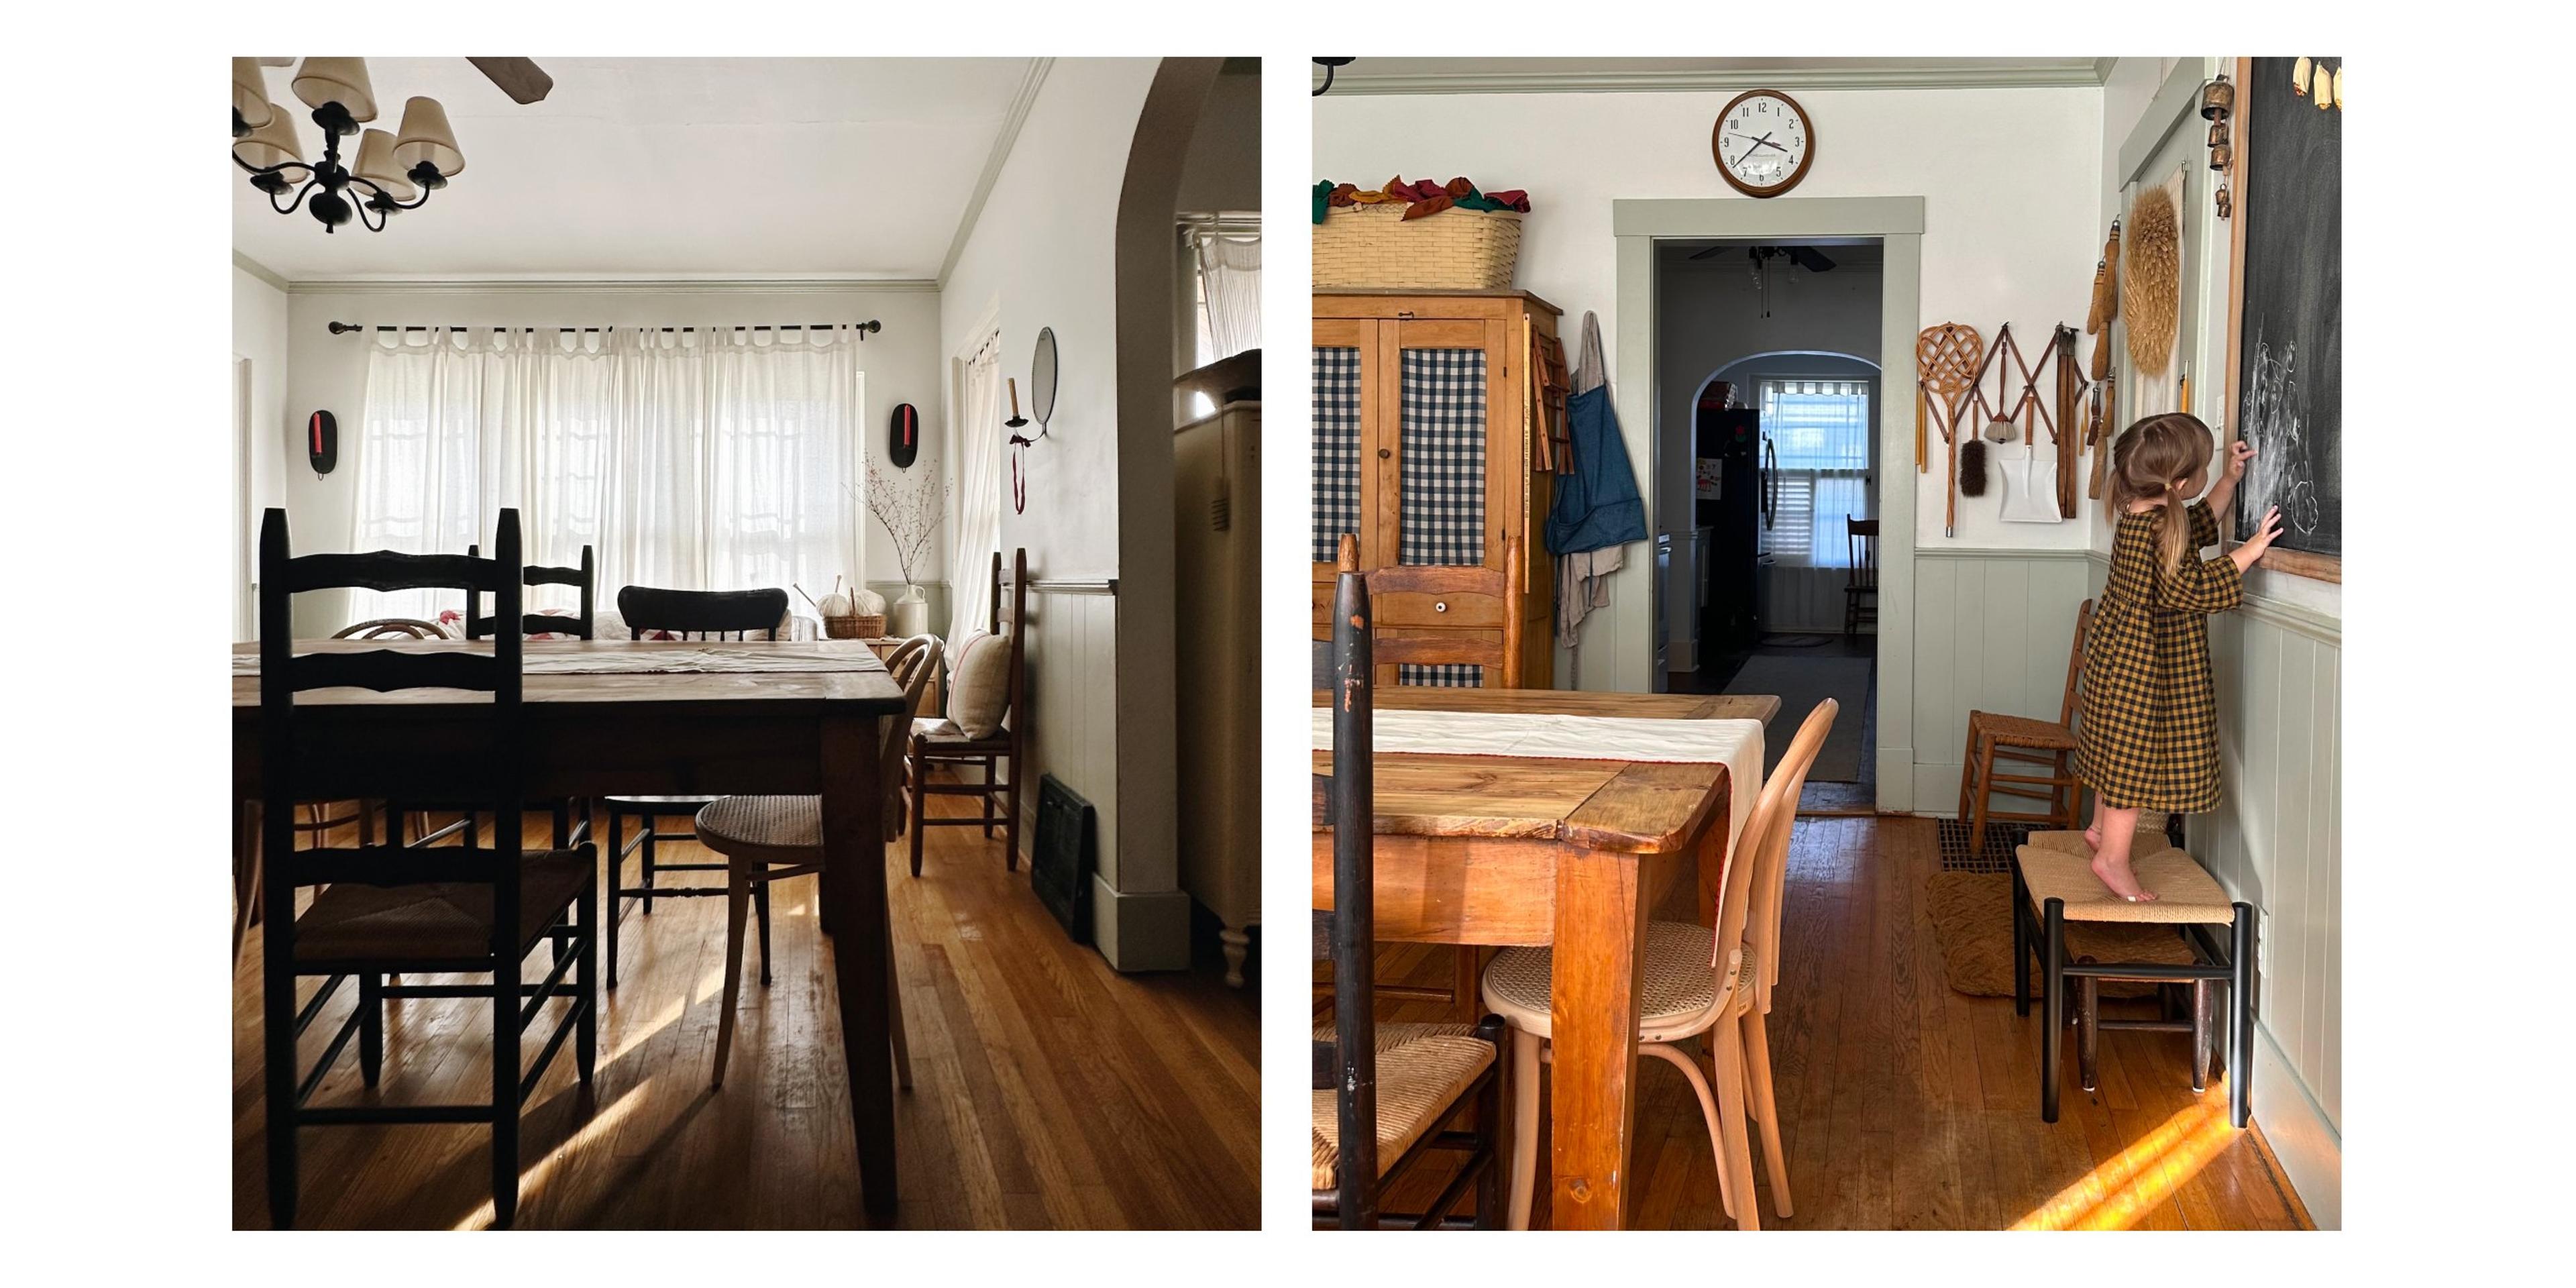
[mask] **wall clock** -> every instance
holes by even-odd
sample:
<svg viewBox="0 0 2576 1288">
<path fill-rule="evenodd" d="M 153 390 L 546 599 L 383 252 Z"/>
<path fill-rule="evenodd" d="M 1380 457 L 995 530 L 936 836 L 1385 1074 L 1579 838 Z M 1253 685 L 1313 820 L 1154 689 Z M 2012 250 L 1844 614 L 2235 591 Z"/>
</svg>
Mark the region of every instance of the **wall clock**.
<svg viewBox="0 0 2576 1288">
<path fill-rule="evenodd" d="M 1794 188 L 1806 175 L 1815 153 L 1815 131 L 1811 120 L 1796 101 L 1776 90 L 1756 89 L 1739 95 L 1728 103 L 1713 127 L 1712 152 L 1717 166 L 1729 185 L 1750 196 L 1760 198 L 1778 196 Z"/>
</svg>

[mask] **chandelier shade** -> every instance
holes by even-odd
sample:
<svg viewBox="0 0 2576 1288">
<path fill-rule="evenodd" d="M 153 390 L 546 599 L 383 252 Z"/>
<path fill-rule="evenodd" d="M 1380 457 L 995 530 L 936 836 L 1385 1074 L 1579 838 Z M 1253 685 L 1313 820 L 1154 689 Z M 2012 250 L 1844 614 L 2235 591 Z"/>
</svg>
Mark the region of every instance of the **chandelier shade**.
<svg viewBox="0 0 2576 1288">
<path fill-rule="evenodd" d="M 366 180 L 378 186 L 395 202 L 411 202 L 417 195 L 417 188 L 394 159 L 395 137 L 383 130 L 369 128 L 363 132 L 352 173 L 356 178 Z"/>
<path fill-rule="evenodd" d="M 274 109 L 263 101 L 263 106 L 269 108 L 266 124 L 256 127 L 251 134 L 232 144 L 233 155 L 242 165 L 263 170 L 282 165 L 302 163 L 303 157 L 292 114 Z"/>
<path fill-rule="evenodd" d="M 246 126 L 254 131 L 268 124 L 275 112 L 267 98 L 264 76 L 256 58 L 232 58 L 232 108 Z"/>
<path fill-rule="evenodd" d="M 375 120 L 377 107 L 364 59 L 353 57 L 306 57 L 291 82 L 294 93 L 308 106 L 318 109 L 336 101 L 348 112 L 352 120 L 361 123 Z"/>
<path fill-rule="evenodd" d="M 465 161 L 455 141 L 444 107 L 433 98 L 413 97 L 406 101 L 399 134 L 392 152 L 393 161 L 406 170 L 428 161 L 442 177 L 452 177 L 462 171 Z"/>
</svg>

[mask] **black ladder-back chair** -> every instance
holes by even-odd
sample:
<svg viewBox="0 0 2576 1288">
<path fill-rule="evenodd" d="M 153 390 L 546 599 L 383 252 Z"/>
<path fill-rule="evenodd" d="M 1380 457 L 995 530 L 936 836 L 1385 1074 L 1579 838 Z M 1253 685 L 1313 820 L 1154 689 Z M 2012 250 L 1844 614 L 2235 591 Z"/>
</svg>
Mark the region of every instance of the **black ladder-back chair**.
<svg viewBox="0 0 2576 1288">
<path fill-rule="evenodd" d="M 650 916 L 655 898 L 726 896 L 725 885 L 657 887 L 660 872 L 727 872 L 726 863 L 659 863 L 656 848 L 660 841 L 698 840 L 694 827 L 695 814 L 720 797 L 709 795 L 679 796 L 609 796 L 603 802 L 609 829 L 608 850 L 607 987 L 617 986 L 622 899 L 640 899 L 644 914 Z M 742 591 L 687 591 L 629 585 L 618 591 L 617 606 L 632 639 L 642 639 L 648 631 L 662 631 L 685 637 L 745 640 L 756 634 L 773 641 L 789 607 L 785 590 L 772 588 Z M 764 971 L 770 944 L 770 907 L 766 882 L 753 888 Z M 624 886 L 623 867 L 628 854 L 640 850 L 640 873 L 637 886 Z M 690 830 L 663 830 L 663 818 L 689 818 Z M 628 819 L 641 823 L 631 840 L 625 835 Z"/>
<path fill-rule="evenodd" d="M 595 598 L 596 576 L 593 546 L 584 544 L 579 567 L 526 566 L 522 578 L 523 586 L 566 585 L 578 588 L 579 606 L 576 618 L 523 611 L 521 631 L 525 634 L 570 634 L 586 641 L 595 638 Z M 551 807 L 559 840 L 570 818 L 570 839 L 575 844 L 589 841 L 593 824 L 587 802 L 552 802 Z M 424 824 L 416 844 L 428 845 L 472 826 L 480 826 L 469 811 L 450 803 L 405 804 L 404 811 L 465 814 L 459 821 L 434 830 Z M 481 613 L 483 593 L 475 592 L 466 595 L 464 628 L 466 639 L 491 639 L 498 616 Z M 468 558 L 479 557 L 479 545 L 468 545 Z"/>
<path fill-rule="evenodd" d="M 517 616 L 519 528 L 515 509 L 499 512 L 495 559 L 383 552 L 290 557 L 286 512 L 272 507 L 264 515 L 259 551 L 261 635 L 260 729 L 266 863 L 262 973 L 268 1182 L 273 1224 L 292 1226 L 298 1205 L 298 1128 L 353 1123 L 490 1123 L 495 1225 L 513 1221 L 518 1192 L 520 1108 L 568 1037 L 574 1038 L 580 1080 L 590 1084 L 596 1053 L 596 855 L 588 845 L 524 853 L 513 836 L 507 848 L 371 846 L 293 849 L 291 805 L 303 795 L 399 794 L 413 774 L 441 771 L 448 792 L 485 775 L 485 802 L 498 818 L 517 817 L 521 806 L 522 642 L 505 631 L 487 654 L 446 651 L 295 654 L 290 616 L 294 593 L 330 589 L 495 591 L 506 617 Z M 385 998 L 489 998 L 493 1004 L 492 1095 L 489 1104 L 306 1106 L 353 1035 L 359 1039 L 362 1079 L 371 1089 L 381 1076 Z M 461 689 L 491 693 L 488 750 L 468 763 L 420 760 L 397 753 L 321 763 L 299 759 L 299 731 L 317 709 L 295 700 L 306 689 Z M 298 1078 L 297 1040 L 341 982 L 356 977 L 359 1001 L 311 1071 Z M 558 996 L 572 1002 L 528 1070 L 520 1070 L 521 1032 Z M 522 961 L 539 941 L 552 941 L 552 968 L 537 982 L 522 982 Z M 387 984 L 386 976 L 490 974 L 485 984 Z M 299 976 L 326 980 L 300 1010 L 294 992 Z M 317 888 L 301 918 L 295 912 L 296 892 Z"/>
<path fill-rule="evenodd" d="M 935 729 L 916 724 L 908 741 L 907 780 L 911 798 L 911 875 L 920 876 L 924 857 L 924 828 L 940 826 L 980 826 L 988 839 L 999 823 L 1005 843 L 1006 870 L 1016 871 L 1020 784 L 1030 717 L 1025 701 L 1026 631 L 1028 577 L 1025 548 L 1015 549 L 1008 587 L 1011 597 L 1006 708 L 1003 727 L 987 738 L 970 739 L 943 719 L 931 722 Z M 930 795 L 968 795 L 979 799 L 978 814 L 969 817 L 935 818 L 926 815 L 926 800 Z M 1003 577 L 1000 552 L 992 554 L 988 634 L 1001 637 Z M 928 769 L 938 763 L 981 766 L 981 781 L 931 782 Z"/>
<path fill-rule="evenodd" d="M 1315 783 L 1316 820 L 1333 828 L 1333 910 L 1313 912 L 1313 960 L 1333 962 L 1334 1037 L 1314 1039 L 1312 1090 L 1335 1092 L 1338 1185 L 1312 1192 L 1315 1228 L 1502 1228 L 1502 1178 L 1495 1133 L 1503 1120 L 1502 1047 L 1506 1031 L 1500 1016 L 1487 1015 L 1476 1027 L 1404 1025 L 1458 1051 L 1458 1042 L 1482 1043 L 1482 1068 L 1445 1104 L 1433 1108 L 1413 1143 L 1391 1164 L 1380 1166 L 1378 1088 L 1381 1055 L 1403 1061 L 1422 1044 L 1400 1039 L 1383 1049 L 1374 1013 L 1373 818 L 1373 657 L 1369 598 L 1363 574 L 1345 571 L 1336 582 L 1329 693 L 1333 702 L 1333 773 Z M 1379 1195 L 1431 1152 L 1464 1151 L 1465 1163 L 1425 1212 L 1414 1216 L 1381 1213 Z M 1482 1129 L 1444 1132 L 1441 1128 L 1472 1101 Z M 1448 1216 L 1472 1184 L 1478 1209 L 1473 1219 Z"/>
</svg>

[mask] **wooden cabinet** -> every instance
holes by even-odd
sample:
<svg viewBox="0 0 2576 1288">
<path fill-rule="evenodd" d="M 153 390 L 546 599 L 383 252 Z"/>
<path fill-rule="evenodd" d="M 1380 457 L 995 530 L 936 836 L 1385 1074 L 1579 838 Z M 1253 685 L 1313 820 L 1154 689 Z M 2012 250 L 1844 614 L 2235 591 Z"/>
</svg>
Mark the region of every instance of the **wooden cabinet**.
<svg viewBox="0 0 2576 1288">
<path fill-rule="evenodd" d="M 1181 426 L 1175 438 L 1176 687 L 1177 834 L 1183 886 L 1218 918 L 1228 985 L 1242 987 L 1250 927 L 1260 922 L 1258 682 L 1261 404 L 1238 400 L 1206 418 Z"/>
<path fill-rule="evenodd" d="M 1525 291 L 1377 293 L 1321 291 L 1313 295 L 1313 452 L 1310 532 L 1314 639 L 1326 640 L 1339 535 L 1354 534 L 1363 571 L 1392 564 L 1503 566 L 1505 539 L 1519 539 L 1525 557 L 1523 687 L 1552 688 L 1553 561 L 1544 548 L 1543 523 L 1552 500 L 1553 473 L 1532 470 L 1531 428 L 1538 418 L 1529 372 L 1537 337 L 1555 335 L 1559 310 Z M 1402 636 L 1474 631 L 1499 637 L 1501 622 L 1419 596 L 1391 596 L 1378 604 L 1377 629 Z M 1388 667 L 1382 683 L 1476 685 L 1481 667 Z"/>
</svg>

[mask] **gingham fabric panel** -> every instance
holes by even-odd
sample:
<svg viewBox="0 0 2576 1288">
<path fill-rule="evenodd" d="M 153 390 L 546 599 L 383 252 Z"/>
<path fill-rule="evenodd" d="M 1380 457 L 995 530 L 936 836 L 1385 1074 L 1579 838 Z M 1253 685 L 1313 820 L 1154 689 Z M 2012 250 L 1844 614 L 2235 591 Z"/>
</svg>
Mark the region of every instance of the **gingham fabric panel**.
<svg viewBox="0 0 2576 1288">
<path fill-rule="evenodd" d="M 1361 393 L 1360 389 L 1361 355 L 1357 347 L 1317 347 L 1313 348 L 1312 557 L 1316 563 L 1330 563 L 1337 559 L 1339 536 L 1356 532 L 1360 524 Z"/>
<path fill-rule="evenodd" d="M 1483 562 L 1487 411 L 1485 352 L 1481 349 L 1402 349 L 1401 354 L 1401 533 L 1397 562 L 1408 565 L 1465 565 Z M 1398 667 L 1399 684 L 1480 688 L 1483 668 L 1471 665 L 1406 665 Z"/>
</svg>

